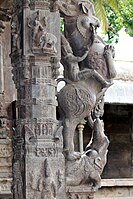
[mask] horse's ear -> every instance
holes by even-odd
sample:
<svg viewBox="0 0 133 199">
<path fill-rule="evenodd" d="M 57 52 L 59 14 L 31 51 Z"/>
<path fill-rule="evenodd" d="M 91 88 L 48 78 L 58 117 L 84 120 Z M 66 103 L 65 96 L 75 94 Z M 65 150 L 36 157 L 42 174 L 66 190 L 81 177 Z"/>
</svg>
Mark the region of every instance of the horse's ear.
<svg viewBox="0 0 133 199">
<path fill-rule="evenodd" d="M 81 8 L 83 12 L 83 13 L 87 14 L 88 13 L 88 9 L 87 8 L 83 2 L 79 2 L 78 5 L 82 7 Z"/>
<path fill-rule="evenodd" d="M 89 13 L 88 12 L 88 10 L 85 5 L 82 4 L 82 9 L 85 14 Z"/>
<path fill-rule="evenodd" d="M 95 16 L 95 14 L 94 7 L 92 3 L 87 1 L 81 1 L 83 0 L 79 1 L 78 5 L 80 5 L 83 12 L 84 13 L 89 15 L 92 16 L 92 15 Z"/>
</svg>

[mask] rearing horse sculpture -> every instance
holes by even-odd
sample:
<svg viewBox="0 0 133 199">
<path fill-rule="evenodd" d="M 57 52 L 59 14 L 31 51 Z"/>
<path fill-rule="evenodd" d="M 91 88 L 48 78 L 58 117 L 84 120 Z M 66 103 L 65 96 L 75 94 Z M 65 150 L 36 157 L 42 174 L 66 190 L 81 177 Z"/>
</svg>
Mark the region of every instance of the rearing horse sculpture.
<svg viewBox="0 0 133 199">
<path fill-rule="evenodd" d="M 113 78 L 115 77 L 116 73 L 113 63 L 114 52 L 114 48 L 108 45 L 106 46 L 98 39 L 95 33 L 95 29 L 99 26 L 99 21 L 94 15 L 94 10 L 92 4 L 87 0 L 80 1 L 78 0 L 75 1 L 71 0 L 71 3 L 58 3 L 59 8 L 61 13 L 64 18 L 65 26 L 65 37 L 69 43 L 62 41 L 62 62 L 64 66 L 65 71 L 67 71 L 67 77 L 70 81 L 66 86 L 62 88 L 58 95 L 58 100 L 61 117 L 63 124 L 63 132 L 64 154 L 68 160 L 74 160 L 80 158 L 80 154 L 74 151 L 74 145 L 73 140 L 74 134 L 76 127 L 81 120 L 85 118 L 90 118 L 90 125 L 93 129 L 93 122 L 94 118 L 99 118 L 103 113 L 101 108 L 101 111 L 99 107 L 103 105 L 103 98 L 104 94 L 107 89 L 111 84 Z M 74 75 L 69 73 L 74 72 Z"/>
</svg>

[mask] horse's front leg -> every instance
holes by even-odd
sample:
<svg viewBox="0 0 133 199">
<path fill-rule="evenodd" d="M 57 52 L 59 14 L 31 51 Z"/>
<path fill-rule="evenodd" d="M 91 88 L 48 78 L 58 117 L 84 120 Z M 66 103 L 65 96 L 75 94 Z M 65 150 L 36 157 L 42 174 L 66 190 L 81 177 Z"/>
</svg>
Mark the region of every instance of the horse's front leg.
<svg viewBox="0 0 133 199">
<path fill-rule="evenodd" d="M 75 160 L 80 158 L 81 156 L 82 155 L 78 152 L 75 152 L 74 149 L 74 143 L 73 138 L 74 140 L 74 134 L 76 127 L 78 123 L 79 122 L 75 121 L 71 118 L 72 119 L 68 118 L 64 118 L 63 121 L 63 153 L 66 159 L 69 160 Z"/>
<path fill-rule="evenodd" d="M 104 49 L 104 55 L 108 69 L 109 74 L 109 78 L 111 79 L 115 77 L 116 75 L 116 71 L 114 66 L 113 59 L 115 55 L 115 51 L 114 47 L 110 45 L 106 45 Z"/>
</svg>

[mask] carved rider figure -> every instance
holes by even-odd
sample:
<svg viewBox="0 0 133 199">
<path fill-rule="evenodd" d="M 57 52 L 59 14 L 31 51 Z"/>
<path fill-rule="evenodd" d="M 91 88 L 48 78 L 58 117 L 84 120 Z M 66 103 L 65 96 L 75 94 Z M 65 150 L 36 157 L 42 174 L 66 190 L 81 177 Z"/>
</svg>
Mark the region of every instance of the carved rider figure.
<svg viewBox="0 0 133 199">
<path fill-rule="evenodd" d="M 89 50 L 86 50 L 85 54 L 81 57 L 78 57 L 74 56 L 72 49 L 69 43 L 63 35 L 61 35 L 61 42 L 62 56 L 62 60 L 61 60 L 64 67 L 64 73 L 65 79 L 67 79 L 71 81 L 77 81 L 85 79 L 90 77 L 93 76 L 104 86 L 102 87 L 106 87 L 110 86 L 110 83 L 105 80 L 97 71 L 92 69 L 88 69 L 80 70 L 79 65 L 78 63 L 81 62 L 87 57 Z"/>
</svg>

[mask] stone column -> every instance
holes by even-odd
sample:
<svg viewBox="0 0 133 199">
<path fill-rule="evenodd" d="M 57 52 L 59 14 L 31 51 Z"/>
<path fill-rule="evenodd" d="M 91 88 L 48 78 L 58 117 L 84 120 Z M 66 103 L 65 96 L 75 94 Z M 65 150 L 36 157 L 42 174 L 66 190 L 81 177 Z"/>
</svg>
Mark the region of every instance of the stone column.
<svg viewBox="0 0 133 199">
<path fill-rule="evenodd" d="M 0 93 L 3 93 L 4 89 L 4 80 L 3 67 L 3 49 L 1 44 L 0 46 Z"/>
<path fill-rule="evenodd" d="M 5 100 L 4 87 L 4 83 L 3 58 L 3 47 L 4 46 L 0 45 L 0 198 L 4 197 L 7 198 L 8 198 L 9 195 L 11 198 L 11 193 L 12 171 L 12 142 L 11 138 L 12 136 L 11 125 L 11 121 L 9 120 L 9 116 L 6 111 Z M 1 41 L 1 37 L 0 39 Z"/>
<path fill-rule="evenodd" d="M 80 153 L 83 153 L 84 150 L 83 145 L 83 134 L 84 126 L 86 122 L 87 121 L 83 120 L 78 124 L 77 129 L 78 127 L 79 137 L 79 149 Z"/>
<path fill-rule="evenodd" d="M 13 198 L 16 199 L 61 199 L 65 199 L 65 161 L 62 152 L 62 128 L 56 118 L 56 108 L 57 104 L 56 97 L 56 84 L 55 79 L 58 72 L 58 64 L 60 57 L 60 18 L 53 1 L 32 0 L 28 1 L 14 0 L 13 5 L 14 11 L 11 25 L 12 31 L 12 50 L 11 57 L 13 69 L 13 77 L 17 90 L 17 111 L 18 117 L 16 123 L 16 128 L 14 132 L 14 147 L 13 170 Z"/>
</svg>

